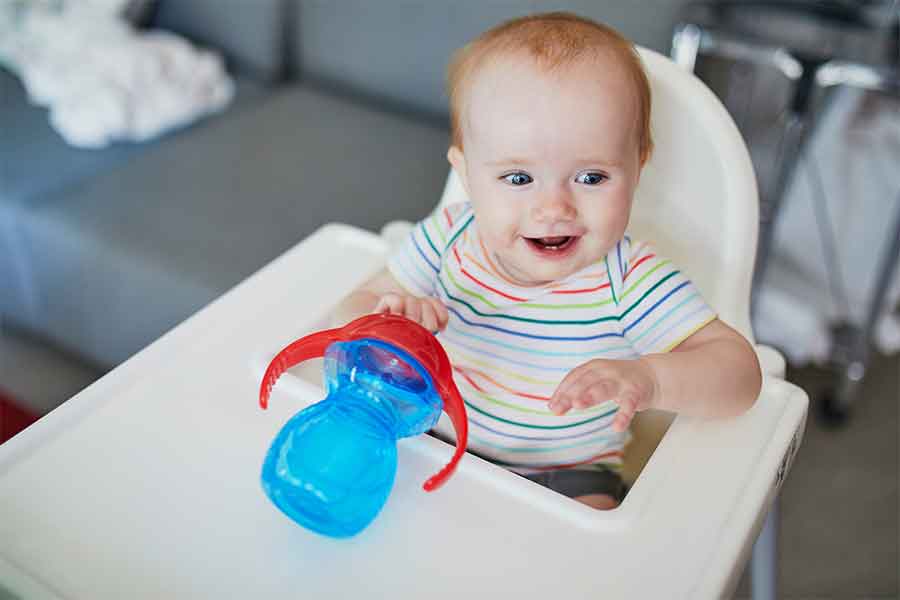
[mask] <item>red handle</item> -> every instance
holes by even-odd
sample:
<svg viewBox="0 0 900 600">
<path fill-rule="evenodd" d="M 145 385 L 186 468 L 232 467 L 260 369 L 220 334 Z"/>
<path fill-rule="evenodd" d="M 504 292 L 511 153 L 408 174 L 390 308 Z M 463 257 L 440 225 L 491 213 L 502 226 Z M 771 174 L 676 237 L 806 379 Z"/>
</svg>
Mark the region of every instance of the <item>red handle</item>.
<svg viewBox="0 0 900 600">
<path fill-rule="evenodd" d="M 339 338 L 340 329 L 330 329 L 308 335 L 293 342 L 278 353 L 269 364 L 263 377 L 259 394 L 259 404 L 262 409 L 266 409 L 271 391 L 277 379 L 288 369 L 307 359 L 322 357 L 327 347 Z"/>
<path fill-rule="evenodd" d="M 322 357 L 330 344 L 337 341 L 351 341 L 363 338 L 373 338 L 392 344 L 415 358 L 430 375 L 443 401 L 443 409 L 449 416 L 456 432 L 457 444 L 454 454 L 448 464 L 424 483 L 424 490 L 430 492 L 443 485 L 455 470 L 466 449 L 468 432 L 466 411 L 464 403 L 453 379 L 451 364 L 444 350 L 433 334 L 418 324 L 399 315 L 375 314 L 358 318 L 341 328 L 325 330 L 305 336 L 292 343 L 277 354 L 266 370 L 260 387 L 259 400 L 261 408 L 267 408 L 268 399 L 275 382 L 286 370 L 307 359 Z"/>
<path fill-rule="evenodd" d="M 444 401 L 444 410 L 449 416 L 456 432 L 457 444 L 454 454 L 448 464 L 424 483 L 423 488 L 426 492 L 434 491 L 446 482 L 453 473 L 466 450 L 468 430 L 465 406 L 451 376 L 448 386 L 441 390 L 441 395 Z"/>
</svg>

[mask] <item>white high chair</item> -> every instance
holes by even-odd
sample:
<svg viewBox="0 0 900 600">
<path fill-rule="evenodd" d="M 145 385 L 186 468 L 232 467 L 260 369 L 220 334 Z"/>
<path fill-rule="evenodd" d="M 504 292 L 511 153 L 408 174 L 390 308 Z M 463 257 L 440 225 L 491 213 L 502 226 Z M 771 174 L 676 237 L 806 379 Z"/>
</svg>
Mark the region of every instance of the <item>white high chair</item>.
<svg viewBox="0 0 900 600">
<path fill-rule="evenodd" d="M 325 396 L 319 386 L 287 372 L 274 387 L 268 412 L 260 411 L 255 401 L 265 364 L 286 343 L 328 324 L 330 312 L 341 298 L 383 267 L 390 245 L 380 236 L 344 225 L 329 224 L 0 448 L 0 591 L 27 598 L 266 598 L 309 597 L 440 598 L 719 598 L 732 593 L 753 543 L 802 438 L 808 400 L 799 388 L 767 374 L 758 403 L 742 417 L 710 421 L 676 417 L 617 510 L 596 511 L 469 454 L 448 483 L 434 494 L 422 492 L 421 483 L 448 460 L 453 448 L 429 435 L 400 441 L 396 486 L 381 514 L 369 528 L 351 540 L 326 539 L 296 526 L 271 505 L 258 484 L 262 460 L 274 435 L 291 415 Z M 713 95 L 697 80 L 658 54 L 643 50 L 655 96 L 653 126 L 658 148 L 643 176 L 632 228 L 633 235 L 653 239 L 692 277 L 723 319 L 751 337 L 747 308 L 756 228 L 756 191 L 749 158 L 733 123 Z M 443 201 L 458 197 L 459 189 L 451 176 Z"/>
<path fill-rule="evenodd" d="M 640 180 L 628 232 L 636 239 L 652 241 L 695 282 L 722 319 L 752 342 L 754 338 L 750 320 L 750 297 L 759 222 L 757 184 L 747 149 L 732 119 L 714 96 L 694 78 L 680 78 L 670 63 L 652 51 L 640 49 L 651 82 L 653 102 L 651 127 L 656 148 Z M 632 486 L 675 415 L 654 411 L 639 413 L 631 426 L 634 438 L 626 450 L 623 477 Z M 754 549 L 752 577 L 754 599 L 775 598 L 777 585 L 777 501 L 759 542 Z M 784 379 L 786 361 L 776 349 L 758 344 L 757 351 L 764 374 Z M 457 175 L 451 169 L 439 206 L 468 201 Z M 381 235 L 394 247 L 410 233 L 411 223 L 396 222 L 386 225 Z"/>
</svg>

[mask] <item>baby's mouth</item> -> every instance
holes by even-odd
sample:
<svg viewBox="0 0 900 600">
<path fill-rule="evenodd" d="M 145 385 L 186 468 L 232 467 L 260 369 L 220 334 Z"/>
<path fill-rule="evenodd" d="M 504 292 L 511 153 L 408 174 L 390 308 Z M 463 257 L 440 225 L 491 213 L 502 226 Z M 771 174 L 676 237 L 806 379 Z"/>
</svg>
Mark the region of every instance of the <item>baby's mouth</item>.
<svg viewBox="0 0 900 600">
<path fill-rule="evenodd" d="M 526 242 L 534 249 L 543 254 L 554 254 L 556 255 L 564 253 L 574 245 L 579 238 L 576 236 L 553 236 L 551 237 L 525 237 Z"/>
</svg>

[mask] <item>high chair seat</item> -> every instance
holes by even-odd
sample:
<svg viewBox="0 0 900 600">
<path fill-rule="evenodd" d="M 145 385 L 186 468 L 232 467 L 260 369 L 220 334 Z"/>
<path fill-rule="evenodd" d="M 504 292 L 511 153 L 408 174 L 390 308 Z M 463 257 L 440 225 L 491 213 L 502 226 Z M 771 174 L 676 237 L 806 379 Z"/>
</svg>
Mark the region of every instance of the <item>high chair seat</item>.
<svg viewBox="0 0 900 600">
<path fill-rule="evenodd" d="M 758 403 L 742 417 L 708 421 L 677 416 L 619 508 L 598 512 L 469 454 L 450 481 L 432 495 L 421 491 L 421 482 L 449 460 L 453 448 L 428 435 L 400 441 L 398 477 L 383 512 L 365 532 L 349 540 L 329 540 L 298 527 L 269 503 L 258 481 L 263 458 L 274 435 L 291 415 L 324 397 L 323 389 L 287 372 L 274 387 L 268 412 L 259 411 L 255 399 L 265 365 L 286 343 L 327 325 L 331 311 L 341 298 L 383 267 L 390 245 L 378 235 L 345 225 L 327 225 L 0 448 L 0 591 L 27 598 L 387 597 L 406 598 L 514 597 L 519 598 L 719 598 L 732 593 L 769 504 L 783 482 L 803 433 L 808 400 L 800 388 L 766 375 Z M 715 247 L 711 262 L 720 267 L 749 264 L 730 244 L 745 250 L 756 221 L 742 228 L 722 215 L 744 214 L 730 205 L 734 197 L 753 202 L 730 175 L 746 167 L 743 154 L 713 146 L 700 169 L 687 157 L 672 158 L 660 151 L 645 183 L 670 164 L 685 171 L 670 188 L 662 187 L 661 215 L 677 215 L 690 233 L 688 249 L 675 258 L 690 271 L 723 317 L 749 334 L 739 306 L 747 290 L 741 269 L 720 280 L 721 270 L 695 271 Z M 692 139 L 734 139 L 734 129 L 709 91 L 659 55 L 645 53 L 657 95 L 677 102 Z M 699 180 L 716 181 L 716 194 L 727 191 L 713 227 L 677 208 L 685 198 L 701 203 L 702 194 L 690 187 Z M 665 147 L 665 123 L 656 131 L 661 149 Z"/>
</svg>

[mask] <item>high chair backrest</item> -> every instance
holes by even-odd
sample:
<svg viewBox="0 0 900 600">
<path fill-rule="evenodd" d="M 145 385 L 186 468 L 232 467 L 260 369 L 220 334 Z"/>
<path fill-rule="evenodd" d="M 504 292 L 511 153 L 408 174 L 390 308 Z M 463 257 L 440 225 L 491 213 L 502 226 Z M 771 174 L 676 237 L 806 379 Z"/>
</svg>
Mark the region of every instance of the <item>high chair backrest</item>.
<svg viewBox="0 0 900 600">
<path fill-rule="evenodd" d="M 748 151 L 732 119 L 714 94 L 698 79 L 658 53 L 639 48 L 652 88 L 651 127 L 655 149 L 641 176 L 628 231 L 633 238 L 650 241 L 692 279 L 722 319 L 753 341 L 749 312 L 749 300 L 758 229 L 758 201 L 756 181 Z M 451 170 L 441 200 L 442 205 L 466 200 L 466 194 L 456 174 Z"/>
</svg>

